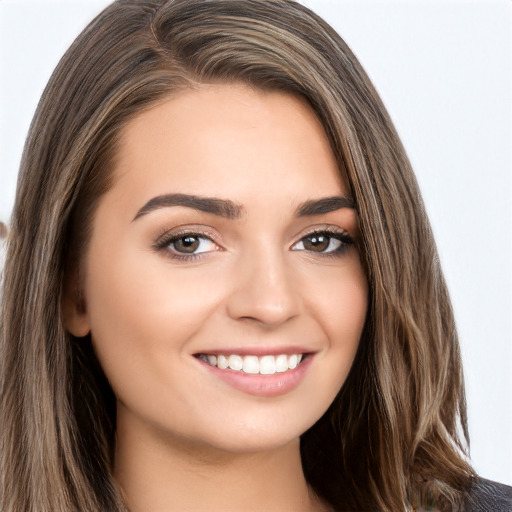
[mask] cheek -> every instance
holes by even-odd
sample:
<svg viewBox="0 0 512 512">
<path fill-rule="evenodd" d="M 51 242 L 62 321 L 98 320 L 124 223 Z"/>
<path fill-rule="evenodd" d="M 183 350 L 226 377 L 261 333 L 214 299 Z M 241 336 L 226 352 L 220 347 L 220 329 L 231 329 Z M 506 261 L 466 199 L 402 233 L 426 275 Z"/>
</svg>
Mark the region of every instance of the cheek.
<svg viewBox="0 0 512 512">
<path fill-rule="evenodd" d="M 336 299 L 332 301 L 330 305 L 331 310 L 331 328 L 334 333 L 333 349 L 338 345 L 342 348 L 346 345 L 350 345 L 357 349 L 366 317 L 368 301 L 368 288 L 366 278 L 361 274 L 359 279 L 349 280 L 340 286 Z"/>
<path fill-rule="evenodd" d="M 332 348 L 354 345 L 357 347 L 366 316 L 368 301 L 368 283 L 359 260 L 358 254 L 354 252 L 347 260 L 346 264 L 336 269 L 320 281 L 322 286 L 310 286 L 310 308 L 314 310 L 314 314 L 328 339 Z"/>
<path fill-rule="evenodd" d="M 315 295 L 316 299 L 311 307 L 314 308 L 314 315 L 327 341 L 327 350 L 319 354 L 320 362 L 326 371 L 322 375 L 318 387 L 331 390 L 332 400 L 343 384 L 349 372 L 355 357 L 366 318 L 368 302 L 368 283 L 356 254 L 345 267 L 341 267 L 330 279 L 324 279 L 322 290 L 318 289 Z"/>
<path fill-rule="evenodd" d="M 196 275 L 192 278 L 185 268 L 181 272 L 171 271 L 171 265 L 164 257 L 151 253 L 152 249 L 136 249 L 116 250 L 113 243 L 109 249 L 92 251 L 87 270 L 86 291 L 87 306 L 93 332 L 110 332 L 106 339 L 115 338 L 117 333 L 122 333 L 130 338 L 145 333 L 148 340 L 158 339 L 158 332 L 167 337 L 170 329 L 175 334 L 174 338 L 180 338 L 180 334 L 193 330 L 200 322 L 202 316 L 207 315 L 215 300 L 214 289 L 207 275 Z"/>
<path fill-rule="evenodd" d="M 164 386 L 170 386 L 174 374 L 169 373 L 169 366 L 179 364 L 186 354 L 187 342 L 206 321 L 215 307 L 216 299 L 206 276 L 198 276 L 192 280 L 187 272 L 170 272 L 170 264 L 163 258 L 148 256 L 148 250 L 116 250 L 116 244 L 112 244 L 103 251 L 93 246 L 91 250 L 86 277 L 86 298 L 92 338 L 98 358 L 118 397 L 122 399 L 133 393 L 132 387 L 137 386 L 141 392 L 145 387 L 148 392 L 157 381 Z"/>
</svg>

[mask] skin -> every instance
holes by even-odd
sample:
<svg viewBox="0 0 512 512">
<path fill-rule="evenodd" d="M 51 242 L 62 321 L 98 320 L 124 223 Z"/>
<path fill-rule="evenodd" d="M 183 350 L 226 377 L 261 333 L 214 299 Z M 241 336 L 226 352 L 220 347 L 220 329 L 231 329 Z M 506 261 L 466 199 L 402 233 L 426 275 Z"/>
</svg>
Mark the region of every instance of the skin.
<svg viewBox="0 0 512 512">
<path fill-rule="evenodd" d="M 101 199 L 93 221 L 93 232 L 87 254 L 82 259 L 84 309 L 68 301 L 66 312 L 67 328 L 78 337 L 90 333 L 99 359 L 117 397 L 118 428 L 114 471 L 131 511 L 214 510 L 322 510 L 326 508 L 309 491 L 302 472 L 298 437 L 322 416 L 345 381 L 357 349 L 367 310 L 367 283 L 356 244 L 342 242 L 342 252 L 334 252 L 338 234 L 328 238 L 326 252 L 312 247 L 310 233 L 328 228 L 358 241 L 358 224 L 354 208 L 344 207 L 325 213 L 297 216 L 297 207 L 308 201 L 347 194 L 323 128 L 309 107 L 302 101 L 284 93 L 256 91 L 242 85 L 209 85 L 186 91 L 138 115 L 124 128 L 116 164 L 114 185 Z M 218 378 L 196 355 L 213 350 L 284 348 L 294 345 L 313 353 L 307 370 L 296 388 L 277 396 L 259 396 L 241 391 Z M 240 211 L 233 219 L 185 206 L 161 207 L 136 215 L 153 197 L 176 193 L 232 200 Z M 199 232 L 202 238 L 195 258 L 179 252 L 179 244 L 154 247 L 165 236 Z"/>
</svg>

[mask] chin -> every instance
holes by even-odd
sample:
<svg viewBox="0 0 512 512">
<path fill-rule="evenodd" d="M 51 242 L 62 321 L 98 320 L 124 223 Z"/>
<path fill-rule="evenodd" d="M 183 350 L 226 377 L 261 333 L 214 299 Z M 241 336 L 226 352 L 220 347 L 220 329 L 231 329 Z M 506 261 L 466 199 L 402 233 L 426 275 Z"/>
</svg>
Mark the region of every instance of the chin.
<svg viewBox="0 0 512 512">
<path fill-rule="evenodd" d="M 209 449 L 230 454 L 239 454 L 277 451 L 298 443 L 301 435 L 318 421 L 324 411 L 316 415 L 299 418 L 298 414 L 289 413 L 284 417 L 269 417 L 265 415 L 244 414 L 243 418 L 227 419 L 220 424 L 209 423 L 205 431 L 196 433 L 188 438 L 199 446 L 203 446 L 205 450 Z"/>
</svg>

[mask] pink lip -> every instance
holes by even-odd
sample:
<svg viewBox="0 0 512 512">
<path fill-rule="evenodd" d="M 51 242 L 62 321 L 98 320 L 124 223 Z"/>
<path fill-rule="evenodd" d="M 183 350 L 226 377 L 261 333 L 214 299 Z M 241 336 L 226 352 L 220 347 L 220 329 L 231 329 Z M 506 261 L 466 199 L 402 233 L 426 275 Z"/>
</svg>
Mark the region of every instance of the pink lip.
<svg viewBox="0 0 512 512">
<path fill-rule="evenodd" d="M 272 397 L 282 395 L 291 391 L 298 386 L 306 374 L 312 362 L 314 355 L 310 353 L 295 369 L 280 373 L 276 373 L 272 375 L 251 374 L 247 374 L 241 371 L 237 371 L 228 369 L 223 370 L 209 364 L 202 360 L 197 358 L 198 363 L 215 376 L 232 387 L 238 390 L 251 395 L 266 397 Z M 258 355 L 254 352 L 249 352 L 249 354 Z M 284 352 L 276 352 L 276 354 L 281 354 Z M 211 352 L 217 354 L 220 352 Z M 240 352 L 233 352 L 239 354 Z"/>
</svg>

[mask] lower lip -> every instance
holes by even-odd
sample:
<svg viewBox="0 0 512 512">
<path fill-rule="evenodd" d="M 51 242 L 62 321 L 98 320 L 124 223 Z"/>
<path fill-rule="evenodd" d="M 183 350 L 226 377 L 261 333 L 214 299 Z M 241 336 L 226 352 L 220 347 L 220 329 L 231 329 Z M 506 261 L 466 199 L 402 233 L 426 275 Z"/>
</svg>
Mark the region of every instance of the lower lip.
<svg viewBox="0 0 512 512">
<path fill-rule="evenodd" d="M 256 374 L 249 374 L 239 371 L 227 369 L 223 370 L 209 364 L 199 358 L 196 360 L 215 376 L 232 387 L 242 392 L 252 395 L 266 397 L 272 397 L 282 395 L 291 391 L 297 387 L 305 376 L 312 362 L 313 355 L 309 355 L 295 368 L 285 372 L 268 375 Z"/>
</svg>

